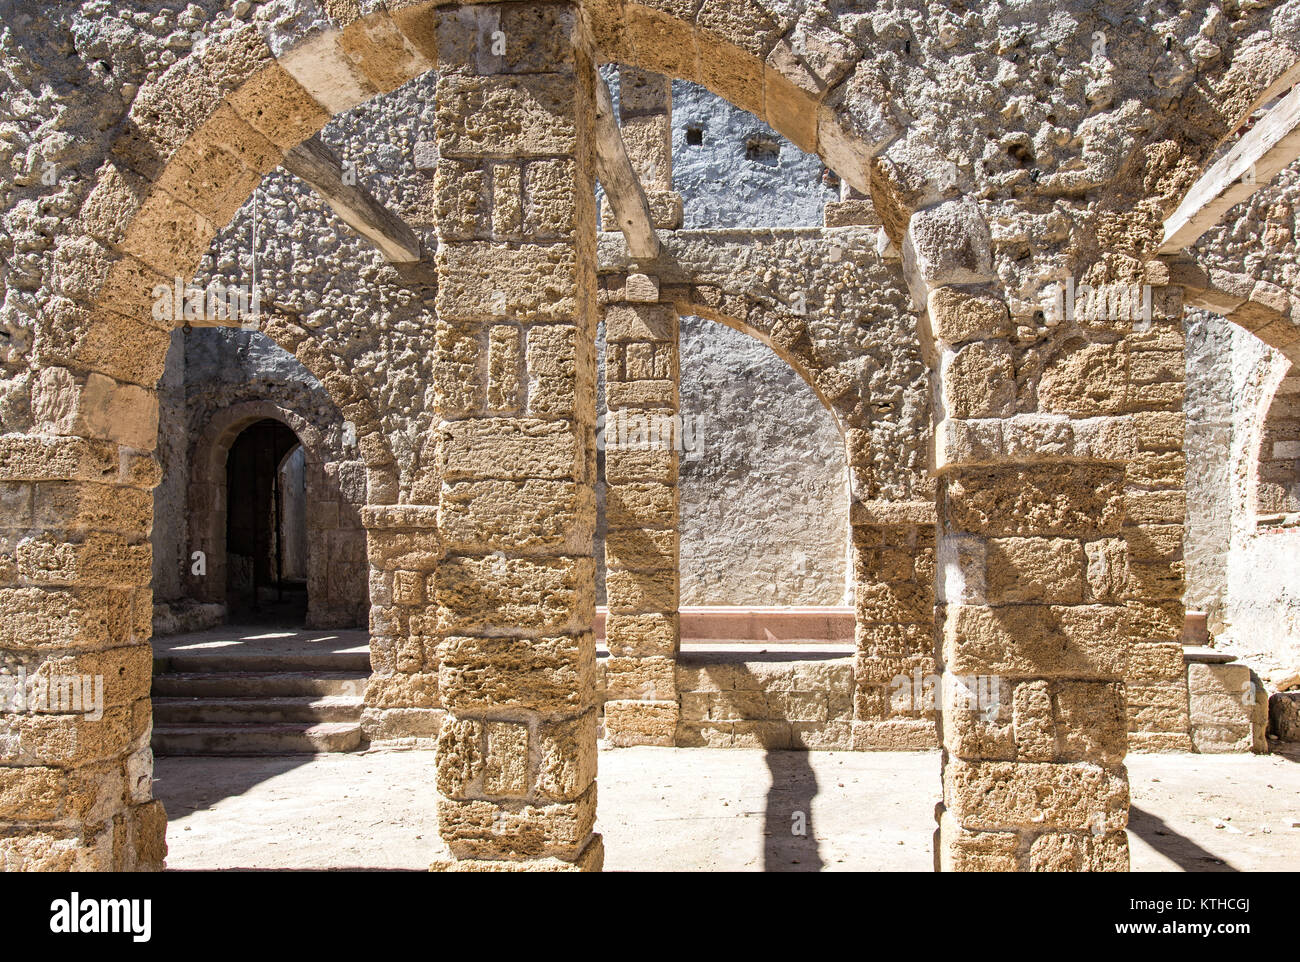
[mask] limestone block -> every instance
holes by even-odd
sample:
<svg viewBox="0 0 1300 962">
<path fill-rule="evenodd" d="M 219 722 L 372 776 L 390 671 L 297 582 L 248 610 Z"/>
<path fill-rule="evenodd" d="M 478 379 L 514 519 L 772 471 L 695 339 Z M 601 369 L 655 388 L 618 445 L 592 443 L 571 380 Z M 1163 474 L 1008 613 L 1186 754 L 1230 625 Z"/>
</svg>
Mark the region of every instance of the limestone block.
<svg viewBox="0 0 1300 962">
<path fill-rule="evenodd" d="M 934 594 L 931 586 L 914 582 L 876 582 L 857 585 L 855 591 L 855 605 L 856 617 L 862 622 L 879 622 L 899 624 L 927 624 L 934 619 Z"/>
<path fill-rule="evenodd" d="M 1247 666 L 1239 663 L 1211 664 L 1192 663 L 1188 665 L 1188 680 L 1191 732 L 1196 749 L 1201 752 L 1267 751 L 1265 735 L 1268 722 L 1268 706 L 1266 692 Z"/>
<path fill-rule="evenodd" d="M 1127 871 L 1129 866 L 1129 854 L 1127 834 L 1121 831 L 1100 834 L 1073 832 L 1054 832 L 1041 835 L 1034 840 L 1029 853 L 1030 871 L 1067 871 L 1076 872 Z"/>
<path fill-rule="evenodd" d="M 879 721 L 862 721 L 856 720 L 852 722 L 852 746 L 854 751 L 922 751 L 936 748 L 939 744 L 938 733 L 933 719 L 887 719 Z"/>
<path fill-rule="evenodd" d="M 120 381 L 153 389 L 162 373 L 166 353 L 172 332 L 114 314 L 97 314 L 80 307 L 66 298 L 51 298 L 45 310 L 45 322 L 36 328 L 33 346 L 36 358 L 44 366 L 66 366 L 94 370 Z"/>
<path fill-rule="evenodd" d="M 449 719 L 441 728 L 438 734 L 436 770 L 436 786 L 439 793 L 447 798 L 465 799 L 480 781 L 483 773 L 483 723 L 475 719 Z"/>
<path fill-rule="evenodd" d="M 953 759 L 944 768 L 944 802 L 948 811 L 968 829 L 997 830 L 1020 828 L 1041 831 L 1046 829 L 1120 831 L 1126 826 L 1130 798 L 1125 773 L 1085 762 L 1066 764 L 1042 763 L 1030 764 L 995 761 L 984 762 Z"/>
<path fill-rule="evenodd" d="M 121 384 L 101 374 L 92 373 L 82 378 L 63 368 L 45 368 L 38 376 L 32 392 L 32 406 L 38 429 L 48 433 L 62 433 L 111 439 L 139 451 L 152 451 L 158 441 L 158 407 L 155 392 L 134 384 Z"/>
<path fill-rule="evenodd" d="M 846 720 L 833 720 L 825 722 L 793 722 L 790 726 L 790 738 L 791 748 L 822 751 L 837 751 L 852 750 L 852 723 Z"/>
<path fill-rule="evenodd" d="M 1015 413 L 1015 372 L 1009 345 L 1004 341 L 976 341 L 963 347 L 945 363 L 942 376 L 945 408 L 949 416 L 959 418 L 1004 417 Z"/>
<path fill-rule="evenodd" d="M 1131 416 L 1136 425 L 1141 446 L 1145 450 L 1181 450 L 1184 442 L 1185 430 L 1185 416 L 1180 412 L 1146 411 L 1133 413 Z"/>
<path fill-rule="evenodd" d="M 103 587 L 131 587 L 148 585 L 151 578 L 151 549 L 149 543 L 131 544 L 121 535 L 91 533 L 78 543 L 58 541 L 47 536 L 22 538 L 15 546 L 16 575 L 29 584 L 98 586 Z"/>
<path fill-rule="evenodd" d="M 980 291 L 944 286 L 931 291 L 928 298 L 928 312 L 933 335 L 938 340 L 954 345 L 974 340 L 1004 339 L 1011 334 L 1011 321 L 1008 306 L 1001 297 Z"/>
<path fill-rule="evenodd" d="M 736 669 L 734 665 L 726 664 L 705 665 L 701 666 L 679 664 L 676 668 L 676 684 L 679 691 L 711 692 L 728 690 L 736 688 Z"/>
<path fill-rule="evenodd" d="M 586 471 L 584 437 L 570 422 L 525 418 L 494 417 L 443 423 L 440 436 L 440 453 L 445 481 L 488 479 L 584 479 Z"/>
<path fill-rule="evenodd" d="M 946 481 L 945 500 L 950 521 L 957 530 L 991 535 L 1046 535 L 1093 537 L 1119 533 L 1126 506 L 1131 513 L 1135 495 L 1125 495 L 1123 469 L 1100 465 L 1063 465 L 1057 464 L 1002 470 L 970 470 Z"/>
<path fill-rule="evenodd" d="M 855 678 L 858 685 L 887 685 L 902 684 L 901 679 L 911 684 L 914 678 L 925 678 L 938 675 L 932 644 L 929 651 L 924 653 L 897 657 L 884 657 L 872 656 L 859 651 L 855 656 L 854 666 Z"/>
<path fill-rule="evenodd" d="M 82 482 L 40 482 L 35 487 L 33 501 L 33 524 L 53 530 L 66 529 L 109 532 L 119 532 L 125 535 L 137 535 L 149 530 L 152 516 L 152 496 L 150 492 L 134 488 Z"/>
<path fill-rule="evenodd" d="M 451 321 L 489 321 L 508 317 L 522 322 L 545 321 L 573 321 L 581 307 L 577 263 L 574 248 L 568 244 L 523 244 L 516 246 L 485 242 L 449 242 L 441 245 L 436 256 L 439 283 L 436 302 L 439 317 Z"/>
<path fill-rule="evenodd" d="M 622 33 L 624 41 L 635 51 L 635 63 L 642 68 L 676 78 L 698 83 L 700 66 L 697 57 L 695 34 L 689 13 L 679 18 L 639 4 L 627 8 Z"/>
<path fill-rule="evenodd" d="M 1269 734 L 1282 741 L 1293 742 L 1300 742 L 1300 691 L 1275 692 L 1269 696 Z"/>
<path fill-rule="evenodd" d="M 677 609 L 679 595 L 679 577 L 676 568 L 651 571 L 633 571 L 611 568 L 606 573 L 606 590 L 610 610 L 621 614 L 672 611 Z"/>
<path fill-rule="evenodd" d="M 1079 542 L 1067 539 L 1031 538 L 996 538 L 988 540 L 986 556 L 986 595 L 991 604 L 1023 602 L 1058 603 L 1079 603 L 1083 597 L 1085 556 Z"/>
<path fill-rule="evenodd" d="M 491 796 L 522 797 L 528 794 L 530 789 L 529 730 L 528 725 L 512 722 L 489 722 L 484 725 L 486 736 L 483 789 Z"/>
<path fill-rule="evenodd" d="M 936 859 L 941 872 L 1012 872 L 1020 870 L 1020 836 L 1014 832 L 971 831 L 963 828 L 951 814 L 945 812 L 941 815 Z"/>
<path fill-rule="evenodd" d="M 382 673 L 376 672 L 368 678 L 365 694 L 365 703 L 368 707 L 378 709 L 405 708 L 422 708 L 427 709 L 440 707 L 438 675 L 433 673 Z"/>
<path fill-rule="evenodd" d="M 1188 692 L 1186 682 L 1181 678 L 1176 681 L 1153 682 L 1149 681 L 1131 682 L 1125 687 L 1128 710 L 1128 725 L 1130 733 L 1144 732 L 1185 733 L 1190 731 Z"/>
<path fill-rule="evenodd" d="M 792 743 L 792 731 L 790 722 L 776 720 L 739 720 L 731 723 L 732 735 L 731 747 L 752 749 L 759 748 L 771 750 L 785 750 L 790 748 Z"/>
<path fill-rule="evenodd" d="M 635 745 L 673 745 L 678 727 L 679 708 L 676 701 L 658 700 L 612 700 L 605 703 L 605 727 L 608 741 L 615 746 L 624 747 Z"/>
<path fill-rule="evenodd" d="M 904 252 L 905 263 L 910 259 L 919 275 L 930 288 L 946 285 L 977 284 L 992 279 L 991 239 L 988 226 L 974 202 L 953 200 L 914 213 L 909 223 Z"/>
<path fill-rule="evenodd" d="M 611 656 L 605 662 L 606 697 L 611 700 L 638 699 L 647 701 L 660 700 L 671 700 L 676 697 L 674 660 L 668 657 L 648 657 L 638 658 Z"/>
<path fill-rule="evenodd" d="M 548 801 L 573 801 L 579 798 L 596 776 L 597 766 L 597 727 L 596 710 L 590 710 L 575 718 L 558 721 L 541 720 L 538 726 L 539 755 L 537 785 L 538 797 Z"/>
<path fill-rule="evenodd" d="M 594 568 L 592 558 L 519 559 L 489 556 L 485 558 L 452 556 L 439 565 L 433 579 L 440 632 L 453 633 L 506 627 L 522 631 L 547 632 L 589 629 L 594 619 Z"/>
<path fill-rule="evenodd" d="M 1053 694 L 1053 710 L 1056 739 L 1055 759 L 1059 761 L 1091 761 L 1110 766 L 1121 765 L 1126 749 L 1127 717 L 1123 688 L 1119 684 L 1065 681 L 1055 684 Z"/>
<path fill-rule="evenodd" d="M 1127 595 L 1129 580 L 1129 544 L 1126 539 L 1108 538 L 1085 543 L 1083 547 L 1087 557 L 1086 574 L 1088 590 L 1092 600 L 1104 602 L 1119 602 Z"/>
<path fill-rule="evenodd" d="M 453 482 L 443 486 L 439 510 L 439 530 L 449 552 L 465 552 L 483 549 L 532 554 L 578 553 L 590 547 L 596 520 L 595 495 L 589 486 L 570 481 L 528 480 L 519 481 L 500 480 Z"/>
<path fill-rule="evenodd" d="M 279 63 L 274 62 L 262 68 L 228 98 L 231 107 L 240 117 L 269 141 L 286 150 L 298 145 L 328 123 L 330 115 Z"/>
<path fill-rule="evenodd" d="M 609 343 L 637 341 L 642 342 L 653 342 L 658 341 L 675 343 L 678 329 L 678 315 L 671 305 L 621 303 L 609 305 L 605 312 L 606 338 Z"/>
<path fill-rule="evenodd" d="M 1132 626 L 1132 637 L 1139 641 L 1167 641 L 1181 639 L 1184 629 L 1185 612 L 1182 600 L 1147 601 L 1130 599 L 1124 602 L 1126 608 L 1129 612 Z"/>
<path fill-rule="evenodd" d="M 438 144 L 442 157 L 553 157 L 573 154 L 577 148 L 577 135 L 574 80 L 561 74 L 548 74 L 536 76 L 464 76 L 440 72 L 436 93 Z"/>
<path fill-rule="evenodd" d="M 605 476 L 607 483 L 612 485 L 635 481 L 651 481 L 673 486 L 677 483 L 680 458 L 676 447 L 644 449 L 625 447 L 612 447 L 607 444 L 605 459 Z"/>
<path fill-rule="evenodd" d="M 523 172 L 523 232 L 528 236 L 539 240 L 550 239 L 572 239 L 577 231 L 594 216 L 590 200 L 578 197 L 579 168 L 571 158 L 537 159 L 525 165 Z"/>
<path fill-rule="evenodd" d="M 1061 353 L 1046 365 L 1038 386 L 1038 396 L 1040 410 L 1083 418 L 1117 414 L 1127 409 L 1128 397 L 1129 357 L 1125 342 L 1085 344 L 1072 351 Z"/>
<path fill-rule="evenodd" d="M 437 529 L 413 530 L 389 530 L 370 527 L 367 531 L 367 554 L 371 565 L 382 570 L 404 570 L 432 572 L 445 551 Z"/>
<path fill-rule="evenodd" d="M 594 642 L 589 634 L 583 636 L 559 636 L 537 639 L 448 637 L 440 647 L 439 690 L 444 705 L 453 712 L 494 712 L 515 709 L 557 713 L 576 714 L 586 710 L 593 703 L 595 674 Z"/>
<path fill-rule="evenodd" d="M 708 693 L 708 702 L 707 719 L 713 721 L 762 720 L 768 718 L 768 695 L 761 691 L 739 690 Z"/>
<path fill-rule="evenodd" d="M 456 858 L 488 858 L 529 859 L 549 856 L 571 860 L 577 857 L 588 842 L 594 822 L 596 807 L 596 790 L 594 782 L 577 801 L 544 805 L 525 805 L 514 811 L 488 801 L 460 801 L 441 799 L 438 804 L 439 829 Z"/>
<path fill-rule="evenodd" d="M 678 533 L 674 530 L 617 529 L 609 531 L 605 541 L 606 564 L 612 570 L 643 572 L 674 572 L 678 566 Z M 631 604 L 632 595 L 620 592 L 620 605 Z M 644 595 L 645 588 L 638 589 L 634 588 L 632 592 Z M 607 587 L 607 592 L 613 593 L 616 589 Z"/>
<path fill-rule="evenodd" d="M 529 327 L 527 334 L 528 409 L 531 414 L 550 417 L 571 416 L 585 424 L 594 422 L 594 404 L 596 377 L 596 364 L 593 337 L 572 325 L 548 325 Z"/>
<path fill-rule="evenodd" d="M 632 482 L 608 486 L 606 494 L 606 518 L 610 529 L 670 528 L 676 526 L 678 490 L 676 486 L 652 482 Z"/>
<path fill-rule="evenodd" d="M 216 224 L 227 224 L 260 182 L 262 177 L 280 165 L 283 151 L 248 124 L 226 103 L 212 111 L 211 116 L 174 154 L 157 181 L 157 186 Z"/>
<path fill-rule="evenodd" d="M 1016 753 L 1019 758 L 1039 762 L 1053 760 L 1057 753 L 1056 732 L 1052 709 L 1051 687 L 1047 681 L 1035 681 L 1016 684 L 1013 697 L 1013 729 Z"/>
<path fill-rule="evenodd" d="M 675 611 L 671 613 L 608 614 L 605 623 L 606 643 L 611 655 L 644 657 L 657 656 L 671 656 L 677 652 L 679 645 L 679 617 Z"/>
<path fill-rule="evenodd" d="M 962 675 L 994 675 L 1114 679 L 1124 677 L 1128 666 L 1128 613 L 1124 607 L 1100 605 L 1021 605 L 998 608 L 959 605 L 948 607 L 943 629 L 944 659 L 948 669 Z"/>
</svg>

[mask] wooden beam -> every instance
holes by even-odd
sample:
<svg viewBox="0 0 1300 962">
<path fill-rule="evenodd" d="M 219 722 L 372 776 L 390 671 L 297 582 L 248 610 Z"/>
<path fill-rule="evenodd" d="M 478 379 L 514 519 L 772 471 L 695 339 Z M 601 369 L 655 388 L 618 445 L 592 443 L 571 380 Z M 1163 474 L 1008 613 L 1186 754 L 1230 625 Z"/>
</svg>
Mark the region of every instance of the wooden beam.
<svg viewBox="0 0 1300 962">
<path fill-rule="evenodd" d="M 332 151 L 315 136 L 290 150 L 285 156 L 283 165 L 288 171 L 314 188 L 344 222 L 373 243 L 388 260 L 396 264 L 412 264 L 421 260 L 421 249 L 419 239 L 407 224 L 380 203 L 362 187 L 345 182 L 342 167 Z"/>
<path fill-rule="evenodd" d="M 633 257 L 639 260 L 654 260 L 660 256 L 660 243 L 654 227 L 646 195 L 632 164 L 614 113 L 610 91 L 604 79 L 596 73 L 596 98 L 595 137 L 597 174 Z"/>
<path fill-rule="evenodd" d="M 1193 185 L 1176 211 L 1166 220 L 1161 254 L 1174 253 L 1189 246 L 1218 223 L 1227 212 L 1270 182 L 1279 171 L 1300 156 L 1300 84 L 1264 114 L 1238 142 Z"/>
</svg>

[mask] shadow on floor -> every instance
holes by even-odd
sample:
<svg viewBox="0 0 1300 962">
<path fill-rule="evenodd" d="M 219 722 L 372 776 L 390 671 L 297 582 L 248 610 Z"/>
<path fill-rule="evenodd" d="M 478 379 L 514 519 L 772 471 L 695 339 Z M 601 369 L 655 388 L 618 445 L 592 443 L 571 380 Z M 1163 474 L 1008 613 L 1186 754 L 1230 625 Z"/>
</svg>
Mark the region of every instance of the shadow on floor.
<svg viewBox="0 0 1300 962">
<path fill-rule="evenodd" d="M 812 803 L 818 792 L 818 782 L 806 751 L 769 751 L 763 753 L 771 778 L 771 786 L 767 794 L 764 831 L 765 838 L 763 870 L 769 872 L 817 872 L 823 869 L 812 813 Z"/>
<path fill-rule="evenodd" d="M 1158 852 L 1173 861 L 1187 872 L 1213 872 L 1231 873 L 1240 871 L 1230 864 L 1174 830 L 1160 818 L 1135 806 L 1131 806 L 1128 828 Z"/>
<path fill-rule="evenodd" d="M 221 801 L 239 796 L 257 784 L 312 762 L 317 757 L 311 754 L 296 755 L 236 756 L 156 756 L 154 762 L 154 797 L 162 801 L 170 823 L 196 811 L 205 810 Z M 168 832 L 175 829 L 169 824 Z"/>
</svg>

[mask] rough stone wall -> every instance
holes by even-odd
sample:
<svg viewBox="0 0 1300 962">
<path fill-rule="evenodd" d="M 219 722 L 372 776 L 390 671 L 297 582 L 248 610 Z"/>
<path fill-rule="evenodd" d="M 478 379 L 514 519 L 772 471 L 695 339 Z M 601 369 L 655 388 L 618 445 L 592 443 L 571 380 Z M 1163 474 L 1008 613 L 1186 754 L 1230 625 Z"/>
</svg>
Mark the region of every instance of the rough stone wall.
<svg viewBox="0 0 1300 962">
<path fill-rule="evenodd" d="M 682 412 L 698 426 L 699 451 L 682 460 L 680 470 L 682 541 L 682 605 L 839 605 L 849 603 L 846 561 L 849 499 L 843 440 L 832 417 L 805 381 L 771 350 L 750 336 L 690 315 L 682 320 Z"/>
</svg>

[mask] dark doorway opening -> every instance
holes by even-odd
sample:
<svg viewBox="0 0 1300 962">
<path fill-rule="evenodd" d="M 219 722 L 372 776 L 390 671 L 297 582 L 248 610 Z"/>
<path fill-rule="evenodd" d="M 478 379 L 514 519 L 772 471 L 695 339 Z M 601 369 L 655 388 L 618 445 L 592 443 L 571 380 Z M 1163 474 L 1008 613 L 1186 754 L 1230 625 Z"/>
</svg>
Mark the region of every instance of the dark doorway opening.
<svg viewBox="0 0 1300 962">
<path fill-rule="evenodd" d="M 307 609 L 307 559 L 305 469 L 300 442 L 294 432 L 278 420 L 262 419 L 243 430 L 229 450 L 227 461 L 227 606 L 233 621 L 243 614 L 264 621 L 302 625 Z"/>
</svg>

